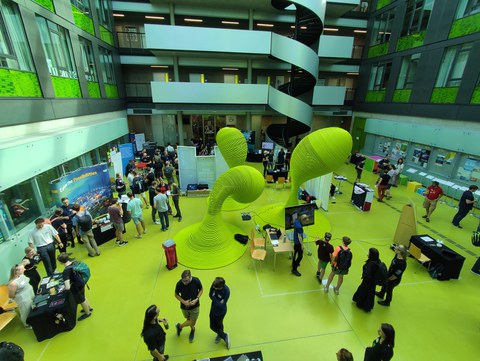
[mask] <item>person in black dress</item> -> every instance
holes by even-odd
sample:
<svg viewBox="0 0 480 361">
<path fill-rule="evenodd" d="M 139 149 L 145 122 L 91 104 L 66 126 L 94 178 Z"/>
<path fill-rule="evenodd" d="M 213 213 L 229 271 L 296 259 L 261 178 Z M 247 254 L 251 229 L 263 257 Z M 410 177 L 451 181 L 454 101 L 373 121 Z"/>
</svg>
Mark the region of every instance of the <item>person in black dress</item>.
<svg viewBox="0 0 480 361">
<path fill-rule="evenodd" d="M 382 323 L 378 329 L 378 333 L 379 337 L 374 340 L 372 346 L 366 348 L 364 356 L 364 361 L 388 361 L 392 359 L 394 352 L 393 353 L 395 335 L 395 331 L 392 325 L 386 323 Z"/>
<path fill-rule="evenodd" d="M 359 308 L 363 309 L 364 311 L 368 312 L 372 309 L 374 305 L 375 291 L 375 276 L 377 271 L 379 267 L 380 260 L 379 259 L 379 251 L 375 248 L 370 248 L 369 251 L 368 258 L 363 267 L 362 277 L 362 281 L 360 285 L 354 295 L 353 300 Z"/>
<path fill-rule="evenodd" d="M 166 318 L 159 319 L 159 309 L 156 305 L 152 305 L 146 309 L 143 327 L 141 335 L 150 352 L 153 357 L 153 361 L 165 361 L 169 359 L 169 355 L 164 354 L 165 345 L 166 339 L 166 334 L 160 323 L 164 324 L 165 329 L 168 329 L 168 322 Z"/>
<path fill-rule="evenodd" d="M 385 306 L 389 306 L 391 302 L 393 293 L 393 289 L 400 284 L 402 276 L 406 268 L 406 260 L 405 260 L 407 251 L 405 245 L 397 245 L 395 248 L 395 252 L 396 254 L 391 263 L 388 271 L 387 280 L 386 284 L 382 288 L 380 292 L 376 292 L 377 296 L 383 299 L 386 294 L 385 300 L 379 301 L 378 300 L 378 304 Z"/>
<path fill-rule="evenodd" d="M 25 251 L 25 256 L 22 261 L 25 269 L 24 275 L 29 278 L 29 282 L 33 289 L 34 293 L 36 293 L 38 289 L 38 286 L 40 282 L 41 278 L 40 274 L 38 273 L 35 261 L 35 257 L 38 256 L 34 248 L 32 247 L 26 247 L 24 251 Z"/>
</svg>

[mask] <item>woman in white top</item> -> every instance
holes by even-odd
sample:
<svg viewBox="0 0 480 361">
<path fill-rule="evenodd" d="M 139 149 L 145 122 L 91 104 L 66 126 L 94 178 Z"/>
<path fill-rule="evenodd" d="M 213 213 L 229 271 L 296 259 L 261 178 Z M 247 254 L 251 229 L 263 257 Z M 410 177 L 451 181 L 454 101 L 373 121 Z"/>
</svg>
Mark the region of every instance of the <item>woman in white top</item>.
<svg viewBox="0 0 480 361">
<path fill-rule="evenodd" d="M 29 282 L 29 278 L 24 275 L 25 268 L 23 264 L 17 264 L 11 268 L 9 283 L 8 282 L 9 297 L 15 301 L 18 306 L 18 310 L 20 314 L 20 318 L 22 322 L 26 328 L 32 328 L 26 322 L 28 316 L 32 306 L 34 298 L 34 292 L 32 287 Z"/>
<path fill-rule="evenodd" d="M 395 188 L 398 184 L 399 176 L 403 171 L 404 167 L 404 160 L 403 158 L 399 158 L 395 167 L 395 172 L 393 185 Z"/>
</svg>

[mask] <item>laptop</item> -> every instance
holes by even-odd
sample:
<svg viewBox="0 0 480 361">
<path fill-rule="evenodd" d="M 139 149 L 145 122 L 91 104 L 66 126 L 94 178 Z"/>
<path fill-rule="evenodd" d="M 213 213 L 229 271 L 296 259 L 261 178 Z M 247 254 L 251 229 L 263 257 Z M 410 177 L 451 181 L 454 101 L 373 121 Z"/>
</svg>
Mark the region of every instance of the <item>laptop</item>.
<svg viewBox="0 0 480 361">
<path fill-rule="evenodd" d="M 271 231 L 269 234 L 270 234 L 270 237 L 272 241 L 275 240 L 279 240 L 282 234 L 281 230 L 279 229 L 278 229 L 274 232 Z"/>
</svg>

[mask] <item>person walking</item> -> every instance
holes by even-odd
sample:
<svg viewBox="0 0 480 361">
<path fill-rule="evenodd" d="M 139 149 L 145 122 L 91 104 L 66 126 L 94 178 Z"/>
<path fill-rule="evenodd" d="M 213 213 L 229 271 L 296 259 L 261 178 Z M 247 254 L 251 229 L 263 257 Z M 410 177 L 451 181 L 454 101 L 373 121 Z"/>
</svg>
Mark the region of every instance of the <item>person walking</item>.
<svg viewBox="0 0 480 361">
<path fill-rule="evenodd" d="M 380 266 L 379 253 L 376 248 L 369 248 L 368 258 L 363 266 L 362 277 L 362 281 L 358 288 L 353 296 L 352 300 L 356 303 L 357 307 L 362 309 L 367 312 L 370 312 L 374 305 L 375 293 L 376 282 L 375 281 L 376 273 Z"/>
<path fill-rule="evenodd" d="M 68 254 L 64 252 L 58 255 L 58 260 L 64 267 L 62 274 L 65 286 L 65 290 L 70 290 L 71 293 L 76 303 L 82 305 L 82 315 L 76 320 L 81 321 L 91 316 L 93 309 L 90 305 L 85 295 L 85 284 L 81 284 L 78 280 L 78 276 L 74 276 L 74 270 L 73 259 L 70 259 Z"/>
<path fill-rule="evenodd" d="M 182 221 L 182 217 L 180 208 L 179 206 L 180 190 L 179 186 L 175 183 L 172 183 L 171 188 L 171 196 L 176 210 L 176 214 L 172 217 L 177 218 L 180 223 Z"/>
<path fill-rule="evenodd" d="M 169 355 L 165 354 L 166 333 L 160 324 L 162 322 L 167 331 L 169 327 L 168 320 L 164 318 L 159 319 L 159 308 L 155 305 L 151 305 L 146 309 L 141 335 L 151 354 L 154 358 L 153 360 L 164 361 L 169 360 Z"/>
<path fill-rule="evenodd" d="M 388 271 L 386 284 L 382 286 L 381 291 L 374 293 L 383 300 L 376 302 L 380 305 L 385 306 L 390 306 L 391 300 L 392 302 L 393 289 L 400 284 L 402 277 L 407 265 L 406 260 L 407 251 L 405 245 L 396 245 L 395 249 L 395 256 L 391 263 Z"/>
<path fill-rule="evenodd" d="M 375 187 L 377 187 L 378 197 L 378 201 L 383 203 L 383 199 L 387 190 L 390 179 L 390 175 L 388 175 L 388 171 L 384 170 L 380 174 L 376 184 Z"/>
<path fill-rule="evenodd" d="M 423 205 L 426 211 L 426 215 L 422 216 L 426 221 L 426 222 L 430 222 L 430 217 L 433 212 L 437 206 L 438 201 L 443 195 L 443 191 L 438 182 L 434 180 L 431 185 L 427 189 L 424 200 Z"/>
<path fill-rule="evenodd" d="M 355 168 L 357 175 L 355 182 L 360 182 L 365 163 L 365 159 L 363 158 L 361 158 L 363 159 L 356 163 Z"/>
<path fill-rule="evenodd" d="M 474 185 L 471 185 L 468 190 L 463 193 L 459 201 L 458 207 L 458 211 L 455 215 L 452 220 L 452 224 L 458 228 L 462 228 L 460 221 L 472 210 L 474 202 L 476 201 L 473 194 L 475 192 L 478 190 L 478 186 Z"/>
<path fill-rule="evenodd" d="M 344 275 L 348 274 L 349 268 L 350 268 L 353 255 L 349 247 L 348 247 L 351 243 L 351 239 L 345 235 L 342 239 L 343 245 L 336 247 L 332 256 L 332 270 L 328 278 L 328 280 L 324 288 L 324 292 L 327 293 L 329 292 L 329 287 L 332 282 L 335 275 L 338 275 L 337 285 L 333 288 L 336 295 L 339 295 L 339 290 L 343 282 Z"/>
<path fill-rule="evenodd" d="M 387 323 L 382 323 L 378 329 L 378 333 L 379 337 L 374 340 L 372 346 L 366 348 L 364 356 L 364 361 L 388 361 L 392 359 L 394 352 L 393 353 L 395 335 L 395 331 L 392 325 Z"/>
<path fill-rule="evenodd" d="M 118 201 L 118 198 L 112 198 L 112 204 L 108 208 L 108 213 L 111 221 L 115 229 L 116 240 L 116 244 L 120 247 L 126 245 L 129 241 L 124 241 L 123 237 L 123 233 L 125 229 L 123 218 L 123 209 L 121 205 Z"/>
<path fill-rule="evenodd" d="M 138 198 L 134 197 L 134 195 L 130 192 L 128 192 L 127 195 L 129 199 L 127 206 L 127 211 L 131 214 L 131 218 L 136 226 L 137 234 L 134 238 L 142 238 L 142 228 L 143 230 L 143 234 L 146 234 L 147 230 L 144 222 L 142 212 L 143 206 L 142 201 Z"/>
<path fill-rule="evenodd" d="M 223 321 L 227 312 L 227 303 L 230 296 L 230 292 L 229 288 L 225 283 L 224 278 L 220 277 L 216 277 L 211 287 L 209 292 L 209 296 L 212 302 L 211 305 L 209 319 L 210 317 L 210 329 L 217 334 L 215 339 L 215 343 L 218 343 L 222 338 L 226 345 L 227 349 L 230 349 L 230 341 L 229 334 L 224 332 L 224 328 Z"/>
<path fill-rule="evenodd" d="M 326 232 L 323 239 L 316 240 L 315 244 L 318 246 L 318 266 L 316 276 L 320 284 L 322 284 L 322 281 L 325 274 L 325 270 L 327 265 L 332 262 L 332 257 L 334 250 L 333 246 L 329 243 L 332 236 L 330 232 Z"/>
<path fill-rule="evenodd" d="M 93 232 L 93 218 L 86 208 L 82 211 L 79 204 L 75 203 L 72 208 L 77 214 L 73 217 L 73 226 L 75 227 L 76 233 L 80 235 L 83 243 L 84 243 L 90 257 L 94 257 L 95 255 L 100 256 L 100 252 L 95 239 Z"/>
<path fill-rule="evenodd" d="M 11 268 L 10 272 L 10 276 L 8 284 L 8 292 L 9 298 L 14 299 L 18 306 L 18 310 L 20 315 L 20 319 L 23 324 L 26 328 L 31 329 L 31 326 L 27 324 L 27 319 L 32 307 L 33 302 L 35 295 L 32 286 L 30 285 L 28 277 L 24 276 L 25 268 L 23 264 L 17 264 Z"/>
<path fill-rule="evenodd" d="M 45 267 L 46 272 L 48 276 L 52 276 L 56 268 L 55 247 L 54 238 L 60 248 L 64 247 L 57 232 L 50 224 L 45 224 L 45 218 L 39 218 L 35 220 L 35 229 L 29 234 L 29 247 L 36 247 L 37 251 L 40 255 Z"/>
<path fill-rule="evenodd" d="M 184 317 L 186 319 L 182 324 L 178 323 L 176 325 L 177 336 L 179 336 L 183 328 L 190 327 L 189 341 L 191 344 L 194 340 L 195 334 L 195 328 L 196 322 L 199 316 L 200 306 L 200 298 L 203 293 L 203 287 L 200 280 L 196 277 L 192 277 L 190 270 L 184 270 L 181 276 L 181 280 L 177 282 L 175 289 L 175 297 L 180 302 L 180 306 Z"/>
<path fill-rule="evenodd" d="M 298 277 L 302 274 L 297 270 L 303 257 L 303 252 L 304 246 L 303 241 L 304 233 L 303 229 L 303 225 L 307 223 L 309 219 L 307 215 L 303 214 L 298 218 L 294 221 L 294 234 L 293 238 L 294 246 L 294 251 L 292 259 L 292 273 Z"/>
</svg>

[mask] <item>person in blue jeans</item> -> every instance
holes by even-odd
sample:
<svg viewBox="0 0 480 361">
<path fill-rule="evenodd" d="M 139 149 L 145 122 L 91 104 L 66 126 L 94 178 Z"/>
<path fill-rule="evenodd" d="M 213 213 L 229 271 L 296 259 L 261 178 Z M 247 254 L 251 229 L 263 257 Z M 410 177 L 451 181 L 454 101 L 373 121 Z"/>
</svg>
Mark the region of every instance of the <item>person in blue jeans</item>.
<svg viewBox="0 0 480 361">
<path fill-rule="evenodd" d="M 156 191 L 157 194 L 154 198 L 154 206 L 158 213 L 160 220 L 162 232 L 168 230 L 169 226 L 168 211 L 168 198 L 166 194 L 166 192 L 164 188 L 157 188 Z"/>
<path fill-rule="evenodd" d="M 64 247 L 56 230 L 49 224 L 45 224 L 45 218 L 39 218 L 35 220 L 35 228 L 29 235 L 29 247 L 35 247 L 40 255 L 45 267 L 48 276 L 52 276 L 56 268 L 55 246 L 54 239 L 57 242 L 59 249 Z"/>
<path fill-rule="evenodd" d="M 303 224 L 307 223 L 309 219 L 307 215 L 303 214 L 298 218 L 294 221 L 294 240 L 293 238 L 294 246 L 294 253 L 292 259 L 292 273 L 300 278 L 301 274 L 298 270 L 298 268 L 303 257 L 303 251 L 304 247 L 303 242 L 303 237 L 304 233 L 303 228 Z"/>
<path fill-rule="evenodd" d="M 224 278 L 220 277 L 216 277 L 211 287 L 209 292 L 209 296 L 212 302 L 209 316 L 210 320 L 210 329 L 217 334 L 215 339 L 215 343 L 217 343 L 222 339 L 224 340 L 226 345 L 227 349 L 230 349 L 230 341 L 229 334 L 224 332 L 224 328 L 223 321 L 225 316 L 227 312 L 227 303 L 230 296 L 230 292 L 229 288 L 225 283 Z"/>
<path fill-rule="evenodd" d="M 458 228 L 462 228 L 460 225 L 460 221 L 467 215 L 473 207 L 475 200 L 473 193 L 478 190 L 478 186 L 474 185 L 471 185 L 468 190 L 465 191 L 462 195 L 458 205 L 458 211 L 452 220 L 452 224 Z"/>
</svg>

